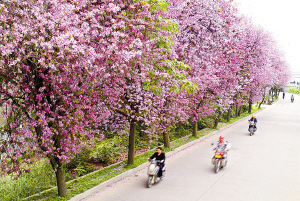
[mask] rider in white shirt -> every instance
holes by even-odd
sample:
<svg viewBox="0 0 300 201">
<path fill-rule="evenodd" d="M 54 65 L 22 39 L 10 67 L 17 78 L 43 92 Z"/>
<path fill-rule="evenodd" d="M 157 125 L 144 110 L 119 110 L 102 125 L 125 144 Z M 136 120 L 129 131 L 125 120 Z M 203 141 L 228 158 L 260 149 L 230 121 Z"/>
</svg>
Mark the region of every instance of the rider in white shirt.
<svg viewBox="0 0 300 201">
<path fill-rule="evenodd" d="M 224 153 L 223 158 L 227 158 L 227 151 L 229 151 L 230 147 L 229 143 L 226 141 L 225 143 L 224 138 L 225 137 L 221 135 L 219 138 L 219 140 L 217 146 L 212 150 L 216 150 L 221 149 Z"/>
</svg>

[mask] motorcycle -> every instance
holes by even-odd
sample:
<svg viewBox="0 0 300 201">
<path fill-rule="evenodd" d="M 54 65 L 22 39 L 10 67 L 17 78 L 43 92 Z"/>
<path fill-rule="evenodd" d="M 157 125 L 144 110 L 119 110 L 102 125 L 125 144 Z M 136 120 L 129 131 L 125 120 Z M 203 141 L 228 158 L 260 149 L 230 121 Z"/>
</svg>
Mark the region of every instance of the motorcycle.
<svg viewBox="0 0 300 201">
<path fill-rule="evenodd" d="M 225 153 L 227 156 L 227 153 L 226 152 L 230 150 L 231 145 L 228 143 L 225 150 L 224 150 L 220 148 L 215 151 L 215 154 L 213 158 L 212 159 L 212 163 L 214 166 L 215 173 L 218 173 L 219 170 L 227 165 L 227 158 L 228 157 L 224 158 Z"/>
<path fill-rule="evenodd" d="M 294 101 L 294 99 L 291 99 L 292 104 Z"/>
<path fill-rule="evenodd" d="M 150 188 L 151 188 L 153 184 L 158 182 L 162 180 L 165 176 L 165 172 L 166 168 L 165 165 L 162 170 L 162 175 L 161 179 L 158 180 L 157 173 L 158 175 L 159 168 L 158 163 L 160 163 L 160 160 L 151 159 L 153 160 L 149 161 L 150 163 L 150 165 L 149 165 L 147 174 L 149 175 L 147 182 L 147 187 Z"/>
<path fill-rule="evenodd" d="M 250 132 L 250 136 L 251 136 L 255 133 L 253 132 L 257 132 L 255 131 L 257 130 L 256 125 L 254 121 L 250 121 L 249 119 L 249 127 L 248 131 Z"/>
<path fill-rule="evenodd" d="M 211 162 L 215 167 L 215 172 L 218 173 L 220 169 L 221 168 L 225 167 L 227 164 L 227 151 L 229 151 L 231 147 L 231 144 L 226 141 L 226 145 L 225 149 L 221 147 L 216 147 L 214 150 L 216 149 L 215 154 L 212 159 Z"/>
</svg>

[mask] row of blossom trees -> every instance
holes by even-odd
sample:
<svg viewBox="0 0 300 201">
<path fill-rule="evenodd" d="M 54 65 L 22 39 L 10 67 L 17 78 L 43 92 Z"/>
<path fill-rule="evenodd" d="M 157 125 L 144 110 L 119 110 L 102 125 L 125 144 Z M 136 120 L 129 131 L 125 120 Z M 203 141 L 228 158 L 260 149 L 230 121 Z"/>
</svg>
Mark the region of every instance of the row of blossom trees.
<svg viewBox="0 0 300 201">
<path fill-rule="evenodd" d="M 250 110 L 252 102 L 261 99 L 261 95 L 266 89 L 272 85 L 281 86 L 288 81 L 289 72 L 287 64 L 284 59 L 284 55 L 278 49 L 270 34 L 261 28 L 254 25 L 246 17 L 239 14 L 235 5 L 230 1 L 223 0 L 219 1 L 212 0 L 202 1 L 198 1 L 170 0 L 170 6 L 167 13 L 169 17 L 173 19 L 177 22 L 179 29 L 176 39 L 175 48 L 178 55 L 178 60 L 182 61 L 191 67 L 188 77 L 192 82 L 196 83 L 199 88 L 193 95 L 189 96 L 194 125 L 194 130 L 193 135 L 196 136 L 197 120 L 202 116 L 214 111 L 218 119 L 223 112 L 231 109 L 233 105 L 241 105 L 248 101 Z"/>
<path fill-rule="evenodd" d="M 7 154 L 1 163 L 1 173 L 22 172 L 19 164 L 30 161 L 30 155 L 34 153 L 49 160 L 56 174 L 59 196 L 66 196 L 66 190 L 63 165 L 71 160 L 84 144 L 84 140 L 96 137 L 101 139 L 103 130 L 124 132 L 129 129 L 129 145 L 128 164 L 134 164 L 135 129 L 138 121 L 150 128 L 146 132 L 163 134 L 166 147 L 169 146 L 168 130 L 179 122 L 193 121 L 194 127 L 193 135 L 197 136 L 197 119 L 215 112 L 217 120 L 224 111 L 230 111 L 232 107 L 259 100 L 264 92 L 272 85 L 281 86 L 288 80 L 289 72 L 284 56 L 277 47 L 270 34 L 261 28 L 253 25 L 247 18 L 239 14 L 236 7 L 231 1 L 219 0 L 186 1 L 182 0 L 159 1 L 153 0 L 145 1 L 113 0 L 55 0 L 47 2 L 38 0 L 0 0 L 0 7 L 0 48 L 0 106 L 11 108 L 4 115 L 8 122 L 1 132 L 11 136 L 0 143 L 0 151 Z"/>
</svg>

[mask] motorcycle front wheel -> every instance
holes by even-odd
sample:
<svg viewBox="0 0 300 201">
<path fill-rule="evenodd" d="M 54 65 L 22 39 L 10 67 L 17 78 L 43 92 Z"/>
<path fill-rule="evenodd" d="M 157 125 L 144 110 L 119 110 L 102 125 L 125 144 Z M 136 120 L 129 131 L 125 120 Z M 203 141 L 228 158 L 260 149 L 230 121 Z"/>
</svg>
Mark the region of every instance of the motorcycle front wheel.
<svg viewBox="0 0 300 201">
<path fill-rule="evenodd" d="M 163 179 L 165 176 L 165 170 L 164 172 L 163 170 L 161 179 Z"/>
<path fill-rule="evenodd" d="M 219 173 L 218 172 L 220 168 L 220 161 L 215 161 L 215 173 Z"/>
<path fill-rule="evenodd" d="M 147 182 L 147 187 L 150 188 L 152 187 L 152 178 L 155 176 L 149 176 Z"/>
<path fill-rule="evenodd" d="M 250 131 L 250 136 L 254 135 L 253 134 L 253 128 L 251 126 Z"/>
</svg>

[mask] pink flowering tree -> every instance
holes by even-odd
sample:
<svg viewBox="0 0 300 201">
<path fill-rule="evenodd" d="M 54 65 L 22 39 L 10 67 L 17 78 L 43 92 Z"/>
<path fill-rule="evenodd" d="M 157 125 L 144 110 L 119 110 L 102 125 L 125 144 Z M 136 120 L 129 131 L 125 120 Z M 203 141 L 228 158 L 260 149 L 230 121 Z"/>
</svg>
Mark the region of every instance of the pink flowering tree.
<svg viewBox="0 0 300 201">
<path fill-rule="evenodd" d="M 154 107 L 156 110 L 156 115 L 150 125 L 151 133 L 159 134 L 163 136 L 164 144 L 164 148 L 170 148 L 170 142 L 169 131 L 176 126 L 176 124 L 180 122 L 185 123 L 189 120 L 190 116 L 189 98 L 188 100 L 189 93 L 187 91 L 181 90 L 178 92 L 174 92 L 170 91 L 170 87 L 165 87 L 164 85 L 162 93 L 156 97 L 156 99 Z"/>
<path fill-rule="evenodd" d="M 286 63 L 280 55 L 278 48 L 276 48 L 276 44 L 270 34 L 261 28 L 248 24 L 247 30 L 245 28 L 245 33 L 246 39 L 244 40 L 244 44 L 240 50 L 243 50 L 241 56 L 243 60 L 242 64 L 243 72 L 240 77 L 246 91 L 247 100 L 249 104 L 248 112 L 251 113 L 252 103 L 261 99 L 264 92 L 266 88 L 273 85 L 277 86 L 282 86 L 281 80 L 287 81 L 288 67 Z M 280 71 L 282 70 L 281 76 L 282 75 L 281 79 L 276 79 L 277 75 Z"/>
<path fill-rule="evenodd" d="M 190 96 L 190 101 L 193 112 L 191 119 L 194 124 L 193 135 L 196 136 L 197 120 L 202 115 L 211 113 L 213 108 L 216 115 L 216 125 L 221 114 L 227 110 L 229 114 L 233 105 L 236 105 L 236 114 L 239 115 L 242 105 L 248 102 L 250 108 L 254 100 L 258 98 L 258 94 L 262 87 L 262 83 L 270 84 L 275 75 L 270 72 L 271 66 L 278 66 L 274 63 L 270 62 L 272 55 L 272 39 L 269 34 L 262 29 L 253 26 L 249 20 L 238 13 L 236 5 L 231 1 L 211 1 L 213 0 L 197 1 L 170 0 L 170 6 L 168 10 L 168 15 L 177 22 L 179 27 L 179 33 L 177 33 L 176 50 L 180 60 L 191 66 L 189 73 L 189 79 L 198 85 L 199 89 L 194 96 Z M 271 72 L 275 72 L 272 68 Z"/>
<path fill-rule="evenodd" d="M 197 121 L 201 116 L 211 114 L 213 111 L 213 101 L 215 104 L 217 100 L 223 93 L 222 89 L 226 89 L 227 82 L 225 73 L 229 70 L 228 65 L 224 66 L 224 48 L 228 48 L 228 44 L 231 39 L 230 31 L 230 27 L 234 20 L 231 13 L 233 10 L 230 2 L 222 1 L 215 2 L 210 0 L 202 1 L 179 1 L 174 0 L 170 1 L 169 15 L 178 23 L 179 29 L 177 36 L 176 50 L 180 60 L 192 67 L 189 73 L 189 79 L 195 83 L 196 83 L 199 89 L 194 95 L 190 97 L 190 105 L 192 109 L 191 120 L 193 123 L 193 135 L 196 136 L 197 126 Z"/>
<path fill-rule="evenodd" d="M 130 124 L 132 129 L 136 121 L 145 116 L 144 112 L 151 111 L 151 107 L 147 105 L 160 90 L 158 83 L 162 80 L 181 80 L 181 74 L 176 72 L 178 68 L 185 67 L 181 63 L 172 61 L 171 32 L 167 30 L 169 26 L 168 22 L 159 20 L 160 10 L 151 10 L 149 4 L 124 2 L 115 3 L 108 1 L 104 2 L 84 1 L 58 1 L 46 3 L 39 1 L 2 1 L 0 12 L 3 20 L 1 26 L 1 47 L 0 58 L 1 84 L 0 88 L 1 98 L 1 105 L 11 108 L 5 118 L 10 119 L 5 131 L 10 133 L 10 139 L 1 144 L 0 151 L 8 153 L 2 164 L 2 171 L 8 173 L 14 171 L 19 171 L 19 161 L 27 153 L 35 153 L 48 158 L 56 174 L 59 196 L 66 196 L 66 185 L 64 176 L 63 165 L 72 159 L 80 150 L 82 140 L 93 137 L 97 133 L 97 128 L 107 124 L 110 116 L 118 114 L 123 115 Z M 134 139 L 131 134 L 130 154 L 134 146 Z M 174 87 L 178 87 L 175 82 Z"/>
<path fill-rule="evenodd" d="M 29 155 L 33 153 L 39 156 L 47 158 L 50 162 L 56 175 L 58 191 L 59 196 L 66 196 L 66 187 L 63 164 L 68 162 L 81 150 L 83 140 L 101 136 L 95 128 L 97 124 L 105 123 L 106 117 L 110 114 L 104 110 L 96 110 L 99 105 L 99 95 L 96 89 L 98 78 L 101 74 L 100 67 L 94 65 L 95 59 L 93 47 L 88 46 L 85 40 L 86 27 L 78 21 L 78 10 L 83 8 L 82 1 L 74 1 L 70 2 L 62 1 L 45 2 L 32 0 L 22 1 L 1 1 L 0 5 L 1 21 L 0 31 L 1 35 L 0 64 L 0 106 L 7 106 L 9 110 L 5 117 L 9 120 L 4 132 L 9 134 L 9 138 L 0 145 L 0 151 L 8 154 L 1 163 L 3 173 L 17 172 L 22 173 L 19 164 L 30 161 Z"/>
<path fill-rule="evenodd" d="M 90 40 L 89 44 L 94 47 L 96 57 L 97 65 L 101 67 L 102 77 L 99 77 L 99 85 L 97 85 L 97 91 L 101 94 L 100 99 L 110 111 L 114 117 L 118 117 L 124 125 L 129 125 L 129 139 L 128 164 L 134 164 L 136 122 L 141 122 L 146 125 L 150 125 L 157 115 L 157 109 L 153 105 L 159 105 L 162 100 L 158 97 L 164 91 L 163 87 L 169 87 L 170 92 L 175 92 L 182 86 L 193 90 L 193 83 L 185 79 L 185 75 L 184 70 L 189 67 L 180 62 L 176 61 L 176 55 L 172 47 L 173 32 L 176 31 L 176 24 L 169 20 L 163 18 L 164 14 L 163 11 L 167 5 L 162 0 L 157 8 L 155 2 L 144 3 L 140 2 L 124 2 L 115 3 L 108 1 L 97 3 L 89 4 L 88 8 L 89 12 L 81 15 L 80 21 L 85 22 L 87 27 Z M 99 12 L 96 12 L 98 8 L 104 9 Z"/>
</svg>

